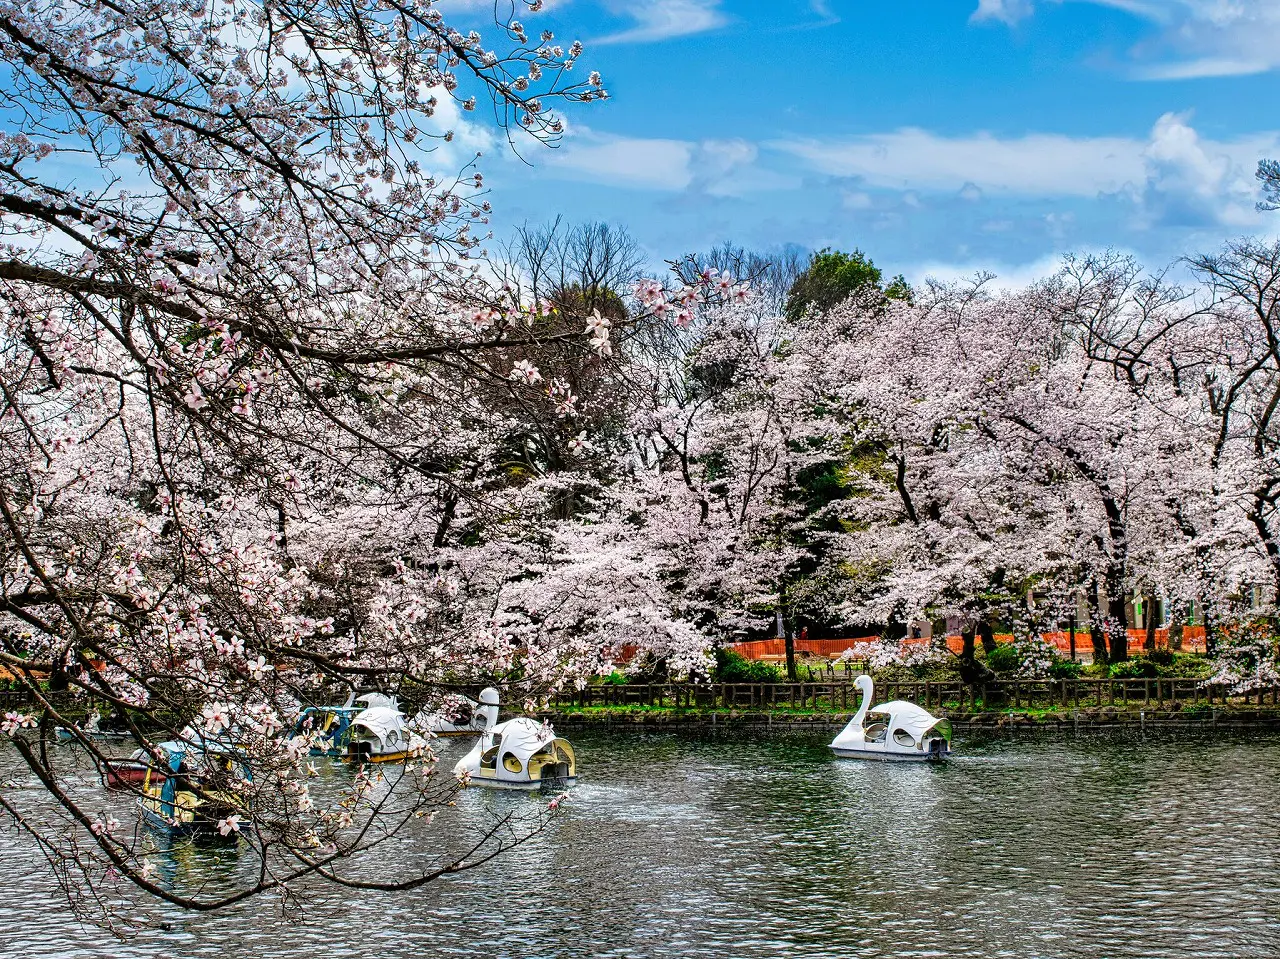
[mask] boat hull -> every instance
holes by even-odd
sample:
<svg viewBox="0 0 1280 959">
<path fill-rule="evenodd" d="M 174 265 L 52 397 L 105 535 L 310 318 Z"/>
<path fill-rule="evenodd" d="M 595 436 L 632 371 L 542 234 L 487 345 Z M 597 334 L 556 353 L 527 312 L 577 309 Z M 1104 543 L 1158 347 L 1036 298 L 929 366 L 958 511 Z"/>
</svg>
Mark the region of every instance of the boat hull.
<svg viewBox="0 0 1280 959">
<path fill-rule="evenodd" d="M 520 791 L 531 792 L 540 790 L 559 791 L 566 790 L 574 785 L 577 777 L 572 777 L 532 781 L 509 780 L 472 776 L 467 782 L 467 786 L 509 791 Z"/>
<path fill-rule="evenodd" d="M 171 840 L 187 840 L 208 845 L 235 845 L 238 841 L 238 835 L 233 831 L 224 837 L 213 822 L 200 818 L 190 821 L 174 823 L 161 814 L 150 808 L 144 803 L 140 804 L 145 825 L 154 832 Z"/>
<path fill-rule="evenodd" d="M 846 747 L 831 747 L 834 754 L 839 758 L 909 763 L 936 762 L 941 761 L 950 755 L 950 751 L 941 753 L 917 751 L 911 753 L 861 749 Z"/>
<path fill-rule="evenodd" d="M 124 789 L 145 783 L 147 779 L 148 765 L 131 761 L 120 762 L 108 761 L 104 779 L 106 788 L 111 789 Z"/>
<path fill-rule="evenodd" d="M 348 752 L 342 756 L 343 762 L 352 764 L 402 762 L 410 758 L 410 752 L 406 750 L 384 753 Z"/>
</svg>

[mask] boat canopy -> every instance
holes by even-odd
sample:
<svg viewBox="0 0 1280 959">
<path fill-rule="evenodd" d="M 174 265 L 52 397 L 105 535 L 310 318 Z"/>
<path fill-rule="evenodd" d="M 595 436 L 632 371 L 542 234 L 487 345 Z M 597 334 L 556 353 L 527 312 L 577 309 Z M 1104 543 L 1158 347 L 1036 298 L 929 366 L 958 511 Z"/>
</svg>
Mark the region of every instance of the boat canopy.
<svg viewBox="0 0 1280 959">
<path fill-rule="evenodd" d="M 398 701 L 396 697 L 380 693 L 366 693 L 356 698 L 356 702 L 364 703 L 368 709 L 394 709 L 398 710 Z"/>
<path fill-rule="evenodd" d="M 554 732 L 550 727 L 523 717 L 518 717 L 498 725 L 493 732 L 494 741 L 501 737 L 501 751 L 504 755 L 511 754 L 524 763 L 535 753 L 556 739 Z"/>
<path fill-rule="evenodd" d="M 362 711 L 352 720 L 352 726 L 356 735 L 366 733 L 376 738 L 384 746 L 389 738 L 407 738 L 407 731 L 402 713 L 397 709 L 384 706 L 375 706 Z"/>
<path fill-rule="evenodd" d="M 868 713 L 868 721 L 874 716 L 891 717 L 895 727 L 906 730 L 917 741 L 921 740 L 940 720 L 918 705 L 907 701 L 897 700 L 878 705 Z"/>
</svg>

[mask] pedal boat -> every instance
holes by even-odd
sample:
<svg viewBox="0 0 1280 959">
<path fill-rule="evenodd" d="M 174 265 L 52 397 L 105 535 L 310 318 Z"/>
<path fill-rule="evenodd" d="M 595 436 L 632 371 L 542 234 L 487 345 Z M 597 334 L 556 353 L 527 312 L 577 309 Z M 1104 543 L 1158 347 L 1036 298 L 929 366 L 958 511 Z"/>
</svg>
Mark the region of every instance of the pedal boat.
<svg viewBox="0 0 1280 959">
<path fill-rule="evenodd" d="M 499 695 L 496 689 L 488 688 L 481 693 L 480 710 L 485 722 L 485 729 L 474 746 L 455 766 L 454 772 L 466 785 L 497 789 L 530 791 L 545 788 L 567 788 L 573 785 L 577 776 L 576 758 L 573 747 L 568 741 L 556 737 L 551 726 L 522 716 L 497 724 Z"/>
<path fill-rule="evenodd" d="M 909 762 L 940 761 L 950 755 L 951 726 L 948 720 L 935 717 L 916 704 L 899 700 L 883 703 L 869 708 L 874 689 L 872 678 L 863 674 L 854 681 L 862 695 L 859 710 L 829 746 L 838 757 L 886 761 Z"/>
</svg>

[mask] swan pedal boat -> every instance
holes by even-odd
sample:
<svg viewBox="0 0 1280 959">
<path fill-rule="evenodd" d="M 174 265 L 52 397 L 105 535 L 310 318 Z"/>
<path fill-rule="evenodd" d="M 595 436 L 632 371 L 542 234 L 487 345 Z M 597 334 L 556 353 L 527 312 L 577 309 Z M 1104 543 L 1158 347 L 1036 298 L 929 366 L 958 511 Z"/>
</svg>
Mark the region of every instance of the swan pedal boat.
<svg viewBox="0 0 1280 959">
<path fill-rule="evenodd" d="M 525 717 L 518 717 L 497 724 L 499 695 L 496 689 L 488 688 L 481 692 L 479 715 L 484 718 L 485 728 L 476 744 L 455 766 L 454 773 L 468 785 L 494 789 L 530 791 L 547 788 L 564 789 L 573 785 L 577 777 L 576 756 L 570 742 L 556 737 L 550 726 Z"/>
<path fill-rule="evenodd" d="M 862 696 L 858 711 L 853 718 L 831 743 L 830 747 L 837 757 L 884 761 L 909 762 L 940 761 L 950 755 L 951 726 L 948 720 L 936 717 L 914 703 L 897 700 L 869 707 L 874 691 L 873 682 L 869 676 L 861 675 L 854 681 Z"/>
<path fill-rule="evenodd" d="M 366 703 L 366 707 L 351 719 L 347 737 L 344 761 L 357 764 L 403 761 L 413 755 L 425 745 L 425 740 L 412 732 L 395 698 L 379 694 L 368 694 L 360 697 L 358 701 Z"/>
</svg>

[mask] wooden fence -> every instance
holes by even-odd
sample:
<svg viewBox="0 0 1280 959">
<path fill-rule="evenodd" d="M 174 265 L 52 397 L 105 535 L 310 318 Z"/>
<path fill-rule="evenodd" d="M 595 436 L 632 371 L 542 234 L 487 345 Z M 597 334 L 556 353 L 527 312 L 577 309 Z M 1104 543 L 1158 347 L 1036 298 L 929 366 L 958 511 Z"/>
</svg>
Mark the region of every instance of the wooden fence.
<svg viewBox="0 0 1280 959">
<path fill-rule="evenodd" d="M 958 713 L 1007 709 L 1119 707 L 1175 708 L 1186 705 L 1280 705 L 1280 686 L 1231 695 L 1225 687 L 1207 685 L 1198 678 L 1159 678 L 1028 680 L 1004 680 L 974 687 L 956 681 L 888 681 L 875 684 L 876 701 L 907 700 L 934 711 Z M 563 692 L 550 700 L 552 709 L 645 706 L 649 707 L 756 710 L 803 709 L 851 712 L 857 709 L 860 694 L 852 680 L 837 680 L 788 683 L 739 683 L 603 684 Z M 33 699 L 26 691 L 0 691 L 0 712 L 31 705 Z M 57 706 L 72 706 L 60 696 L 54 695 Z"/>
<path fill-rule="evenodd" d="M 1080 679 L 1050 680 L 1004 680 L 977 687 L 957 682 L 886 682 L 876 684 L 876 701 L 907 700 L 932 710 L 962 712 L 994 709 L 1120 707 L 1152 706 L 1158 708 L 1202 704 L 1280 705 L 1280 686 L 1240 695 L 1230 695 L 1224 687 L 1206 686 L 1202 680 L 1191 678 Z M 552 699 L 552 708 L 576 708 L 642 706 L 675 708 L 782 709 L 808 709 L 850 712 L 857 708 L 860 694 L 853 683 L 839 680 L 831 682 L 597 685 L 564 693 Z"/>
</svg>

